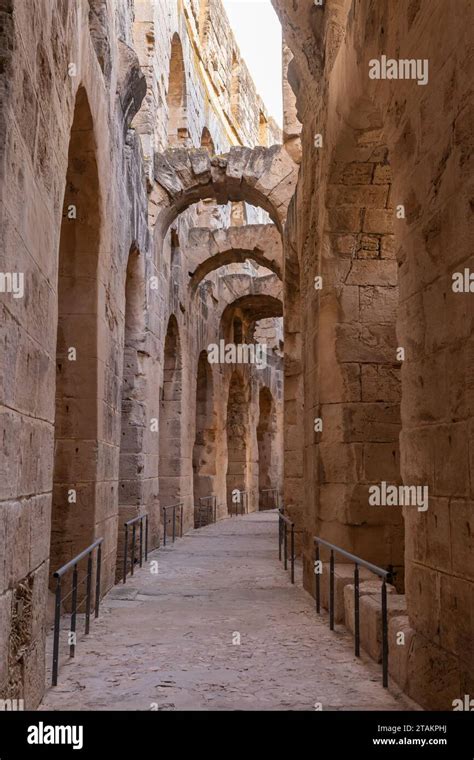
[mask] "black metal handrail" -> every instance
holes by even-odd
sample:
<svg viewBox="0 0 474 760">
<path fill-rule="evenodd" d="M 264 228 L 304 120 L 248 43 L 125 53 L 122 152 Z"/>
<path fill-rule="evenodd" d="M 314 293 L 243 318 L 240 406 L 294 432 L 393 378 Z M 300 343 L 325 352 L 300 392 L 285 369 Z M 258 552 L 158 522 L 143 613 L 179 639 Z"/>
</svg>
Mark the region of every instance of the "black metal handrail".
<svg viewBox="0 0 474 760">
<path fill-rule="evenodd" d="M 197 521 L 195 518 L 195 528 L 199 528 L 203 526 L 203 516 L 207 517 L 204 525 L 211 523 L 215 523 L 217 519 L 217 499 L 216 495 L 210 495 L 205 497 L 200 497 L 198 501 L 197 514 Z"/>
<path fill-rule="evenodd" d="M 295 523 L 284 514 L 284 509 L 283 507 L 278 510 L 279 524 L 279 559 L 281 562 L 282 556 L 282 543 L 283 547 L 284 569 L 287 570 L 288 556 L 288 528 L 290 531 L 290 552 L 291 574 L 291 583 L 295 584 Z"/>
<path fill-rule="evenodd" d="M 231 507 L 228 513 L 232 516 L 233 512 L 235 511 L 235 517 L 239 514 L 248 514 L 248 500 L 249 492 L 245 490 L 241 490 L 235 489 L 239 494 L 239 501 L 235 503 L 235 509 L 234 511 L 232 507 L 234 504 L 231 493 Z M 235 491 L 231 492 L 235 494 Z"/>
<path fill-rule="evenodd" d="M 315 593 L 316 611 L 320 614 L 320 573 L 316 572 L 317 565 L 320 561 L 320 545 L 330 550 L 329 597 L 329 621 L 330 629 L 334 631 L 334 558 L 335 552 L 354 563 L 354 623 L 355 645 L 355 656 L 360 658 L 360 607 L 359 566 L 367 569 L 382 578 L 381 596 L 382 616 L 382 673 L 383 687 L 388 688 L 388 624 L 387 601 L 387 590 L 386 585 L 392 576 L 392 572 L 379 567 L 345 550 L 318 537 L 313 537 L 315 548 Z"/>
<path fill-rule="evenodd" d="M 279 488 L 269 488 L 267 489 L 260 489 L 259 495 L 262 497 L 260 507 L 262 509 L 279 509 Z"/>
<path fill-rule="evenodd" d="M 139 542 L 140 546 L 139 559 L 139 566 L 143 567 L 143 553 L 146 561 L 148 556 L 148 514 L 142 514 L 124 523 L 124 548 L 123 571 L 123 583 L 126 584 L 128 552 L 128 539 L 130 526 L 132 527 L 131 564 L 130 574 L 133 576 L 134 572 L 136 539 L 136 530 L 138 522 L 139 524 Z M 145 532 L 145 542 L 143 545 L 143 532 Z M 145 523 L 145 531 L 143 531 L 143 523 Z"/>
<path fill-rule="evenodd" d="M 69 655 L 72 659 L 75 655 L 77 611 L 78 607 L 77 600 L 78 588 L 82 583 L 86 582 L 85 635 L 89 634 L 92 591 L 92 577 L 93 563 L 92 556 L 93 552 L 97 547 L 94 618 L 99 617 L 102 543 L 104 538 L 100 537 L 75 557 L 52 574 L 57 583 L 55 594 L 55 610 L 53 640 L 52 686 L 56 686 L 58 681 L 59 661 L 59 646 L 61 611 L 61 605 L 68 597 L 72 595 L 71 608 L 71 615 Z M 63 598 L 61 583 L 63 576 L 71 569 L 73 570 L 72 583 L 72 591 Z M 84 578 L 78 583 L 78 563 L 87 557 L 87 572 Z"/>
<path fill-rule="evenodd" d="M 176 537 L 176 530 L 177 512 L 179 516 L 179 537 L 182 537 L 183 533 L 183 515 L 184 503 L 182 502 L 172 505 L 164 506 L 162 507 L 163 515 L 163 545 L 166 546 L 167 542 L 167 526 L 169 521 L 168 512 L 171 511 L 172 513 L 171 521 L 172 525 L 172 541 L 174 544 Z"/>
</svg>

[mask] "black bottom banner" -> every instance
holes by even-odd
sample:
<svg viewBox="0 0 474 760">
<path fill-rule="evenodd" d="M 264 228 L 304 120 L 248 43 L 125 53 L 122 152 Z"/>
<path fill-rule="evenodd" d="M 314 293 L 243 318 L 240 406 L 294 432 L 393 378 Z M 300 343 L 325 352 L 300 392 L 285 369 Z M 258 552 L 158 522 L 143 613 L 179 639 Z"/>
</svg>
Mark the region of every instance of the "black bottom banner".
<svg viewBox="0 0 474 760">
<path fill-rule="evenodd" d="M 23 757 L 75 757 L 98 758 L 103 752 L 136 758 L 141 753 L 168 751 L 233 755 L 251 750 L 253 755 L 260 746 L 267 756 L 273 750 L 279 754 L 322 753 L 339 758 L 342 752 L 359 753 L 364 757 L 454 758 L 461 760 L 474 758 L 474 715 L 470 712 L 337 712 L 116 712 L 7 712 L 0 712 L 0 760 L 16 760 Z"/>
</svg>

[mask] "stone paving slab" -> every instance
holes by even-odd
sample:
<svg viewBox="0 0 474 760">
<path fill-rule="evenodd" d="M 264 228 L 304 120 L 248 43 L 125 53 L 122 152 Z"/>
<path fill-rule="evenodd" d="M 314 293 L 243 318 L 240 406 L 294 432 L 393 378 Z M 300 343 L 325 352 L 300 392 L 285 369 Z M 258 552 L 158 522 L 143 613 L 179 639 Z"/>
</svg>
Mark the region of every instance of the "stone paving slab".
<svg viewBox="0 0 474 760">
<path fill-rule="evenodd" d="M 58 687 L 48 689 L 40 709 L 73 710 L 314 710 L 317 702 L 326 710 L 405 710 L 414 707 L 399 693 L 391 693 L 381 687 L 381 668 L 365 657 L 357 661 L 353 654 L 353 640 L 343 628 L 330 633 L 326 616 L 316 617 L 313 601 L 300 585 L 292 586 L 277 554 L 277 518 L 273 511 L 229 519 L 187 534 L 172 546 L 152 552 L 148 560 L 159 560 L 159 574 L 152 574 L 149 567 L 139 568 L 125 586 L 114 587 L 102 602 L 100 619 L 93 621 L 89 637 L 79 637 L 76 658 L 61 665 Z"/>
</svg>

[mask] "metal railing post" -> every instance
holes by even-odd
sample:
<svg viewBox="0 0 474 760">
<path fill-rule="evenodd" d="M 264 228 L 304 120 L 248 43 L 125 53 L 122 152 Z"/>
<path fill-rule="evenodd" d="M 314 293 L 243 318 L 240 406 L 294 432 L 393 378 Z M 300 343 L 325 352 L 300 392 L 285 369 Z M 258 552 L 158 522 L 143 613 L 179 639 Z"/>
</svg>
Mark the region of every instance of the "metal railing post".
<svg viewBox="0 0 474 760">
<path fill-rule="evenodd" d="M 290 542 L 291 558 L 291 583 L 294 584 L 295 582 L 295 540 L 294 523 L 292 523 L 291 526 Z"/>
<path fill-rule="evenodd" d="M 355 644 L 355 656 L 358 657 L 360 656 L 360 616 L 359 605 L 360 601 L 359 592 L 359 568 L 357 563 L 355 563 L 354 572 L 354 622 Z"/>
<path fill-rule="evenodd" d="M 77 609 L 77 594 L 78 578 L 77 563 L 73 570 L 72 592 L 71 611 L 71 617 L 70 632 L 73 633 L 70 645 L 70 656 L 72 659 L 75 655 L 76 627 Z"/>
<path fill-rule="evenodd" d="M 133 523 L 132 528 L 132 546 L 131 567 L 131 576 L 135 575 L 134 574 L 135 557 L 136 535 L 136 525 L 137 524 Z"/>
<path fill-rule="evenodd" d="M 280 513 L 278 513 L 278 531 L 279 553 L 279 561 L 281 561 L 282 557 L 282 522 L 283 524 L 282 518 Z"/>
<path fill-rule="evenodd" d="M 331 550 L 330 559 L 330 567 L 329 590 L 329 607 L 330 625 L 330 629 L 334 631 L 334 552 L 335 551 Z"/>
<path fill-rule="evenodd" d="M 284 526 L 283 530 L 284 534 L 284 569 L 287 570 L 287 526 L 285 520 L 284 522 Z"/>
<path fill-rule="evenodd" d="M 383 687 L 388 688 L 388 630 L 387 607 L 387 595 L 386 582 L 384 577 L 382 585 L 382 593 L 381 597 L 382 609 L 382 658 L 383 680 Z"/>
<path fill-rule="evenodd" d="M 96 578 L 96 587 L 95 610 L 95 618 L 98 618 L 99 614 L 100 596 L 101 574 L 101 560 L 102 556 L 101 543 L 98 547 L 97 557 Z"/>
<path fill-rule="evenodd" d="M 61 578 L 58 576 L 55 597 L 55 616 L 54 623 L 53 646 L 53 656 L 52 679 L 52 687 L 57 685 L 59 662 L 59 637 L 60 627 L 61 605 Z"/>
<path fill-rule="evenodd" d="M 143 555 L 147 561 L 148 553 L 148 514 L 146 513 L 125 522 L 124 527 L 125 532 L 124 545 L 123 574 L 123 583 L 126 583 L 128 558 L 129 528 L 132 527 L 131 558 L 131 562 L 130 573 L 133 577 L 135 568 L 135 560 L 137 537 L 137 523 L 139 527 L 139 536 L 138 538 L 140 546 L 138 559 L 140 568 L 143 567 Z M 145 522 L 145 528 L 142 526 Z M 145 535 L 145 544 L 144 541 L 144 533 Z"/>
<path fill-rule="evenodd" d="M 140 569 L 143 565 L 143 517 L 141 517 L 139 523 L 139 538 L 140 546 L 139 563 Z"/>
<path fill-rule="evenodd" d="M 329 597 L 329 615 L 330 629 L 334 631 L 335 605 L 335 554 L 340 554 L 354 564 L 354 634 L 355 642 L 354 646 L 355 656 L 360 657 L 361 640 L 360 625 L 360 567 L 364 567 L 382 580 L 381 591 L 382 663 L 383 687 L 388 688 L 389 672 L 388 603 L 387 592 L 387 584 L 394 576 L 393 568 L 384 569 L 353 554 L 317 536 L 314 536 L 316 562 L 319 562 L 320 552 L 320 547 L 330 550 Z M 319 578 L 317 573 L 316 578 L 316 611 L 320 611 L 320 599 Z"/>
<path fill-rule="evenodd" d="M 316 579 L 316 590 L 315 594 L 316 606 L 316 612 L 320 614 L 320 575 L 319 571 L 320 553 L 319 543 L 316 542 L 316 563 L 318 567 L 318 571 L 319 572 L 315 573 Z"/>
<path fill-rule="evenodd" d="M 145 561 L 147 561 L 148 555 L 148 532 L 149 528 L 148 521 L 148 514 L 146 514 L 145 517 Z"/>
<path fill-rule="evenodd" d="M 91 600 L 92 578 L 92 550 L 88 555 L 87 571 L 86 594 L 86 606 L 85 629 L 85 635 L 89 634 L 90 626 L 90 618 Z"/>
<path fill-rule="evenodd" d="M 123 581 L 124 585 L 126 583 L 127 567 L 128 541 L 128 526 L 129 525 L 125 524 L 125 530 L 124 549 L 124 553 L 123 576 Z"/>
<path fill-rule="evenodd" d="M 56 580 L 54 626 L 53 635 L 52 680 L 52 686 L 56 686 L 58 681 L 59 663 L 59 646 L 62 597 L 62 578 L 66 572 L 72 569 L 71 612 L 69 636 L 69 654 L 71 658 L 75 658 L 76 645 L 78 598 L 78 588 L 83 581 L 78 582 L 78 565 L 81 560 L 87 558 L 87 573 L 85 579 L 86 585 L 85 634 L 88 634 L 90 629 L 90 619 L 92 595 L 93 551 L 97 547 L 97 571 L 95 589 L 96 596 L 95 601 L 95 617 L 98 617 L 99 611 L 101 567 L 101 546 L 104 538 L 100 538 L 52 574 Z M 68 599 L 68 594 L 64 599 Z"/>
</svg>

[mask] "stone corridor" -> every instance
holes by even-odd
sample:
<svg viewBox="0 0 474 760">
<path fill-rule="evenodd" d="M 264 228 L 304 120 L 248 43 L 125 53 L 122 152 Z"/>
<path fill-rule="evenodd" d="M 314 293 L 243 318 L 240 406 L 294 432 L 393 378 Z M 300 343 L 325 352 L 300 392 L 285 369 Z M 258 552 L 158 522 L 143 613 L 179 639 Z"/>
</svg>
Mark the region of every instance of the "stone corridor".
<svg viewBox="0 0 474 760">
<path fill-rule="evenodd" d="M 103 600 L 99 619 L 93 622 L 89 637 L 80 637 L 75 660 L 62 665 L 58 686 L 48 691 L 40 709 L 66 710 L 314 710 L 318 701 L 324 710 L 408 710 L 408 700 L 382 689 L 380 668 L 364 656 L 359 662 L 353 657 L 353 640 L 341 627 L 337 633 L 329 632 L 326 614 L 317 619 L 311 597 L 297 584 L 294 588 L 278 559 L 276 513 L 271 511 L 227 519 L 195 531 L 149 555 L 149 561 L 158 560 L 158 575 L 152 574 L 149 567 L 138 570 L 125 586 L 116 585 Z"/>
<path fill-rule="evenodd" d="M 472 245 L 472 0 L 266 0 L 277 31 L 278 61 L 259 56 L 282 96 L 281 113 L 272 115 L 246 60 L 222 0 L 0 0 L 0 689 L 0 704 L 24 703 L 24 707 L 162 709 L 299 709 L 404 709 L 405 704 L 381 688 L 381 629 L 390 654 L 385 671 L 402 692 L 425 711 L 448 711 L 474 693 L 474 261 Z M 341 628 L 333 635 L 314 611 L 314 537 L 335 548 L 336 619 L 352 622 L 347 554 L 388 580 L 388 600 L 361 572 L 360 645 L 375 661 L 354 661 L 352 635 Z M 93 599 L 103 606 L 88 638 L 79 640 L 75 662 L 62 659 L 57 688 L 51 692 L 51 631 L 55 614 Z M 133 550 L 123 525 L 146 521 L 150 557 L 160 562 L 157 576 L 144 568 L 121 586 L 120 575 Z M 295 525 L 299 583 L 295 589 L 277 560 L 275 506 Z M 179 514 L 179 542 L 163 548 L 173 510 Z M 388 61 L 390 76 L 372 74 Z M 426 64 L 426 81 L 412 76 Z M 321 566 L 325 590 L 329 558 Z"/>
</svg>

